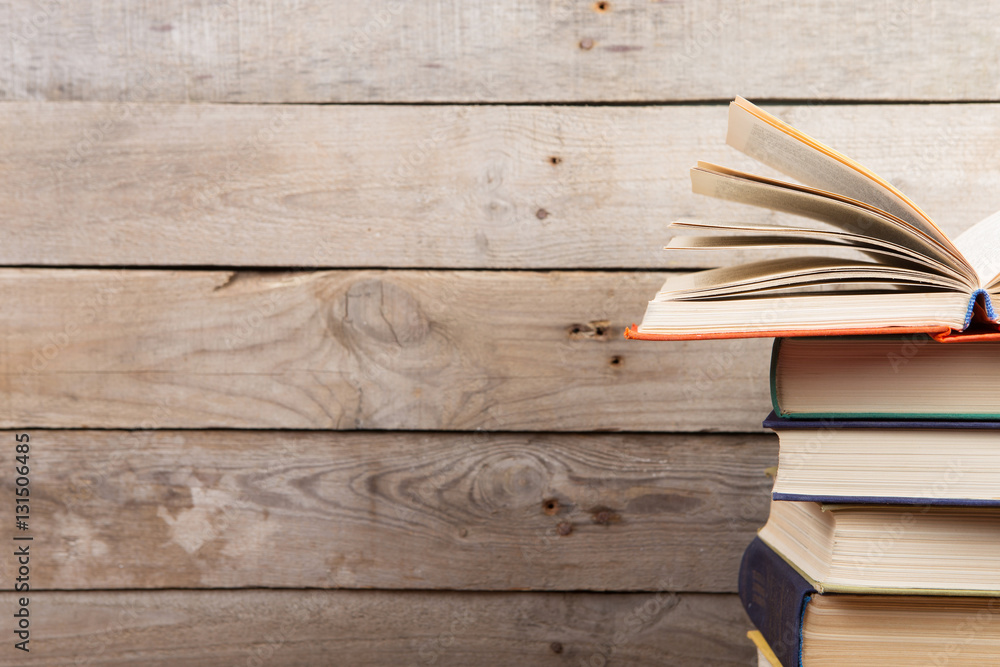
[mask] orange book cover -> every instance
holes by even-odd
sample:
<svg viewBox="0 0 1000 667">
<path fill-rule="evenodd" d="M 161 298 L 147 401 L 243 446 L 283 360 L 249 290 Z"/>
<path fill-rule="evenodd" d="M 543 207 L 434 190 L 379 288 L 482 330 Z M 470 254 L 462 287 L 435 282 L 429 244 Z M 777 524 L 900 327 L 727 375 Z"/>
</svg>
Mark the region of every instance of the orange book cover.
<svg viewBox="0 0 1000 667">
<path fill-rule="evenodd" d="M 970 316 L 968 324 L 964 330 L 955 330 L 948 328 L 904 327 L 885 327 L 820 329 L 794 329 L 790 330 L 778 329 L 764 331 L 734 332 L 645 334 L 638 332 L 635 323 L 625 329 L 624 338 L 635 340 L 701 340 L 755 338 L 774 338 L 830 336 L 879 335 L 893 335 L 925 333 L 940 343 L 1000 341 L 1000 324 L 990 318 L 985 302 L 973 295 L 970 305 Z"/>
</svg>

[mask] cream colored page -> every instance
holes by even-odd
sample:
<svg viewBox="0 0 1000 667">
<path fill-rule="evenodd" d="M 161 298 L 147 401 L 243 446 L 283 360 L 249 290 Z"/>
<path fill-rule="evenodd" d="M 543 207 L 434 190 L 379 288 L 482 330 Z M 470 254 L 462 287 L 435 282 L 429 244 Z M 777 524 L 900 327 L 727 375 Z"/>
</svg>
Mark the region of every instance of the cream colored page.
<svg viewBox="0 0 1000 667">
<path fill-rule="evenodd" d="M 707 270 L 671 277 L 664 286 L 663 291 L 669 291 L 677 295 L 685 294 L 717 288 L 766 282 L 793 282 L 795 277 L 810 271 L 828 270 L 845 264 L 841 261 L 825 258 L 809 258 L 795 257 L 791 258 L 767 260 Z"/>
<path fill-rule="evenodd" d="M 917 326 L 931 328 L 959 328 L 963 325 L 968 301 L 967 295 L 955 292 L 917 293 L 892 292 L 875 294 L 836 293 L 766 296 L 759 298 L 727 300 L 684 300 L 671 298 L 673 280 L 668 280 L 663 289 L 648 306 L 638 332 L 652 334 L 754 332 L 774 332 L 787 329 L 840 330 L 861 327 L 888 327 Z"/>
<path fill-rule="evenodd" d="M 666 245 L 667 249 L 686 250 L 703 250 L 707 251 L 737 249 L 749 249 L 808 250 L 824 252 L 826 257 L 833 253 L 842 253 L 837 256 L 861 254 L 871 258 L 880 264 L 909 268 L 955 277 L 954 272 L 944 268 L 922 256 L 915 256 L 896 250 L 869 244 L 856 244 L 850 242 L 851 236 L 847 235 L 840 237 L 834 234 L 825 236 L 784 234 L 776 235 L 742 235 L 708 236 L 676 236 Z"/>
<path fill-rule="evenodd" d="M 777 170 L 805 184 L 857 199 L 905 220 L 930 237 L 950 248 L 951 242 L 944 234 L 925 218 L 919 210 L 894 188 L 883 186 L 866 175 L 762 120 L 736 102 L 730 104 L 727 143 L 756 160 Z"/>
<path fill-rule="evenodd" d="M 1000 278 L 1000 210 L 975 225 L 960 235 L 955 241 L 956 245 L 978 274 L 980 281 L 980 287 L 986 288 L 995 286 Z"/>
<path fill-rule="evenodd" d="M 766 248 L 821 247 L 853 250 L 859 247 L 833 235 L 822 237 L 807 235 L 783 235 L 755 235 L 747 236 L 731 235 L 709 236 L 678 236 L 671 239 L 666 248 L 690 250 L 701 249 L 711 250 L 723 248 L 728 249 L 751 248 L 755 247 Z"/>
<path fill-rule="evenodd" d="M 793 189 L 819 195 L 827 198 L 856 206 L 892 220 L 903 229 L 914 235 L 943 248 L 945 247 L 939 242 L 925 234 L 908 222 L 881 209 L 858 199 L 816 187 L 774 179 L 726 167 L 703 161 L 699 161 L 696 166 L 710 171 L 789 189 Z"/>
<path fill-rule="evenodd" d="M 679 297 L 737 295 L 742 291 L 764 287 L 775 287 L 828 282 L 832 283 L 845 280 L 863 280 L 867 282 L 874 282 L 922 284 L 961 290 L 964 286 L 951 279 L 905 268 L 888 266 L 847 259 L 823 257 L 794 257 L 781 259 L 767 260 L 687 274 L 671 281 L 670 288 Z"/>
<path fill-rule="evenodd" d="M 695 168 L 691 170 L 692 188 L 695 193 L 794 214 L 818 220 L 855 234 L 883 239 L 891 243 L 911 249 L 945 263 L 963 273 L 968 270 L 962 267 L 943 249 L 920 237 L 904 231 L 898 224 L 866 209 L 819 195 L 733 176 L 712 172 L 702 168 Z"/>
<path fill-rule="evenodd" d="M 809 245 L 826 245 L 836 247 L 845 247 L 866 251 L 884 252 L 926 265 L 932 270 L 961 279 L 964 274 L 943 263 L 920 252 L 891 243 L 883 239 L 844 232 L 839 230 L 828 230 L 747 223 L 721 223 L 717 222 L 678 220 L 669 225 L 670 229 L 708 230 L 746 232 L 748 241 L 738 243 L 739 248 L 763 244 L 750 242 L 760 238 L 780 237 L 789 239 L 789 245 L 803 245 L 800 241 L 806 240 Z M 674 236 L 665 248 L 672 249 L 704 248 L 714 245 L 708 242 L 697 242 L 697 246 L 690 239 L 703 239 L 712 237 L 694 236 Z M 733 238 L 727 234 L 724 238 Z"/>
</svg>

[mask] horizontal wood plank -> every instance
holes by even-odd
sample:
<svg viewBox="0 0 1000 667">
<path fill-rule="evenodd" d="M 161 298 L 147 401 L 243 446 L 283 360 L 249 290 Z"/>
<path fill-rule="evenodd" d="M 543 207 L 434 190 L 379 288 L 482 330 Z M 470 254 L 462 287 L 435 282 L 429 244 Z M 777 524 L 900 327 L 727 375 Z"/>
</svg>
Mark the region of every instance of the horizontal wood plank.
<svg viewBox="0 0 1000 667">
<path fill-rule="evenodd" d="M 726 111 L 724 105 L 658 108 L 172 105 L 0 103 L 0 124 L 18 129 L 0 138 L 0 197 L 5 203 L 4 225 L 0 229 L 0 265 L 75 265 L 465 268 L 685 268 L 774 255 L 664 252 L 669 221 L 680 218 L 788 222 L 792 217 L 692 195 L 688 169 L 700 159 L 768 173 L 725 145 Z M 1000 107 L 992 105 L 769 107 L 772 111 L 864 163 L 911 194 L 952 235 L 1000 208 L 1000 164 L 992 153 L 1000 138 Z"/>
<path fill-rule="evenodd" d="M 665 343 L 623 340 L 624 326 L 642 317 L 646 303 L 662 285 L 664 274 L 621 272 L 334 271 L 296 272 L 4 269 L 0 273 L 5 319 L 0 369 L 0 427 L 405 429 L 494 430 L 761 431 L 760 420 L 770 411 L 767 376 L 770 339 Z"/>
<path fill-rule="evenodd" d="M 576 2 L 568 0 L 519 0 L 501 4 L 460 0 L 426 3 L 385 0 L 361 3 L 273 0 L 259 2 L 167 0 L 137 4 L 128 0 L 49 2 L 12 0 L 0 15 L 0 32 L 8 36 L 8 47 L 0 51 L 0 99 L 114 100 L 124 95 L 169 102 L 661 101 L 719 99 L 739 94 L 775 99 L 1000 100 L 1000 64 L 994 54 L 1000 35 L 1000 8 L 987 0 L 899 2 L 784 2 L 772 0 L 738 4 L 722 0 Z"/>
<path fill-rule="evenodd" d="M 93 667 L 140 665 L 147 667 L 182 665 L 193 667 L 341 665 L 356 667 L 437 665 L 463 667 L 482 665 L 554 666 L 563 665 L 697 666 L 746 667 L 756 653 L 744 634 L 751 628 L 736 595 L 706 595 L 659 592 L 636 594 L 555 593 L 454 593 L 366 591 L 240 591 L 76 592 L 33 593 L 28 601 L 31 617 L 29 654 L 13 649 L 13 634 L 0 654 L 0 666 Z M 9 620 L 15 609 L 15 593 L 2 593 L 0 607 Z"/>
<path fill-rule="evenodd" d="M 211 431 L 31 431 L 30 435 L 31 503 L 31 548 L 39 555 L 31 576 L 31 589 L 280 587 L 481 590 L 655 590 L 735 592 L 740 556 L 767 516 L 770 480 L 763 471 L 776 463 L 777 445 L 773 435 L 625 435 L 352 433 Z M 14 581 L 16 562 L 0 558 L 0 581 Z M 13 499 L 13 479 L 7 476 L 2 486 Z M 0 441 L 14 443 L 14 431 L 0 433 Z"/>
</svg>

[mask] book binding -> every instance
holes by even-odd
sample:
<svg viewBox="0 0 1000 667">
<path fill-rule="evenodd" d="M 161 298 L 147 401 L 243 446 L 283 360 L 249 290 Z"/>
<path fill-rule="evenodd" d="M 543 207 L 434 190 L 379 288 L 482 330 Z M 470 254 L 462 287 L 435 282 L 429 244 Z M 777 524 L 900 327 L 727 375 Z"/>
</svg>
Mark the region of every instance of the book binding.
<svg viewBox="0 0 1000 667">
<path fill-rule="evenodd" d="M 738 591 L 740 599 L 748 615 L 782 665 L 789 667 L 800 667 L 802 646 L 802 622 L 806 607 L 811 596 L 817 593 L 816 589 L 791 566 L 759 538 L 755 538 L 745 551 L 740 565 Z"/>
</svg>

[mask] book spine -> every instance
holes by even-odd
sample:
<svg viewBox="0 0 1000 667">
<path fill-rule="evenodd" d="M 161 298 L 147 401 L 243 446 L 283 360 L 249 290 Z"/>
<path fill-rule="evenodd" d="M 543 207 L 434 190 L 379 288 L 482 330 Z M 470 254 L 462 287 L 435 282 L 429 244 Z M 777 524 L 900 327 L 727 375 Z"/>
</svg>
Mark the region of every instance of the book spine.
<svg viewBox="0 0 1000 667">
<path fill-rule="evenodd" d="M 802 620 L 806 606 L 815 589 L 787 563 L 763 542 L 756 537 L 747 548 L 742 559 L 739 576 L 739 596 L 750 619 L 761 633 L 782 664 L 787 667 L 801 667 Z"/>
<path fill-rule="evenodd" d="M 966 317 L 964 329 L 968 329 L 974 320 L 984 319 L 990 322 L 997 322 L 997 315 L 993 308 L 991 299 L 988 293 L 982 289 L 978 289 L 971 295 Z"/>
<path fill-rule="evenodd" d="M 772 348 L 769 377 L 771 402 L 774 414 L 778 417 L 784 418 L 788 415 L 781 409 L 778 399 L 777 376 L 777 371 L 781 345 L 783 339 L 779 337 L 774 339 Z"/>
</svg>

